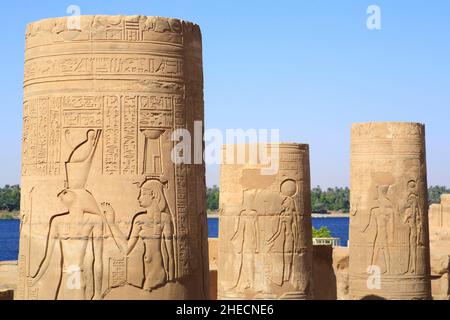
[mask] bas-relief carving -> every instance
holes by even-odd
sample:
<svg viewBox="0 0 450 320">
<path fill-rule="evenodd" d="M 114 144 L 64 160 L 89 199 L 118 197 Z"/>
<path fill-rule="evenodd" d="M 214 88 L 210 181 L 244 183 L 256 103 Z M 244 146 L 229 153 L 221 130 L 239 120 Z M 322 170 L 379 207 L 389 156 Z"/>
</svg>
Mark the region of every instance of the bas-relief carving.
<svg viewBox="0 0 450 320">
<path fill-rule="evenodd" d="M 351 289 L 353 298 L 360 298 L 372 294 L 392 299 L 409 298 L 429 298 L 428 272 L 429 266 L 428 235 L 426 217 L 426 178 L 423 127 L 415 124 L 380 124 L 355 125 L 352 130 L 352 194 L 350 215 Z M 370 290 L 365 283 L 369 275 L 367 269 L 375 265 L 381 274 L 383 290 Z M 404 283 L 400 291 L 394 286 L 396 281 Z M 371 145 L 370 150 L 365 147 Z"/>
<path fill-rule="evenodd" d="M 101 285 L 103 274 L 102 258 L 103 244 L 103 225 L 98 206 L 93 194 L 85 189 L 86 183 L 92 162 L 92 158 L 98 144 L 101 131 L 88 130 L 86 134 L 86 140 L 74 148 L 65 164 L 66 177 L 65 182 L 66 187 L 57 196 L 64 205 L 68 211 L 54 216 L 50 219 L 48 235 L 45 247 L 45 254 L 35 274 L 31 275 L 33 288 L 49 268 L 55 250 L 59 250 L 61 258 L 61 274 L 54 298 L 67 299 L 90 299 L 86 295 L 86 288 L 95 288 L 93 299 L 101 299 L 102 291 Z M 85 257 L 88 247 L 92 247 L 94 255 L 94 266 L 86 265 Z M 90 273 L 93 267 L 94 274 Z M 78 282 L 72 285 L 72 281 Z"/>
<path fill-rule="evenodd" d="M 255 254 L 258 253 L 259 239 L 259 230 L 257 212 L 253 207 L 256 190 L 252 194 L 244 191 L 244 199 L 243 208 L 239 213 L 236 223 L 236 227 L 230 240 L 235 247 L 235 251 L 239 257 L 238 264 L 237 279 L 233 288 L 237 288 L 238 293 L 243 293 L 245 289 L 252 288 L 254 285 L 254 280 Z"/>
<path fill-rule="evenodd" d="M 170 136 L 173 129 L 190 127 L 193 120 L 203 120 L 202 90 L 185 92 L 185 87 L 193 81 L 202 85 L 201 79 L 184 76 L 182 55 L 175 66 L 172 55 L 159 54 L 155 61 L 152 57 L 152 44 L 139 49 L 150 62 L 148 70 L 155 73 L 156 78 L 149 80 L 140 76 L 142 70 L 123 54 L 115 60 L 80 61 L 72 70 L 89 70 L 97 72 L 113 71 L 134 74 L 122 91 L 114 91 L 115 85 L 111 86 L 112 91 L 102 92 L 101 78 L 90 84 L 94 90 L 82 91 L 68 82 L 65 88 L 57 88 L 59 80 L 47 78 L 47 93 L 40 84 L 25 81 L 22 183 L 22 196 L 20 261 L 23 271 L 20 276 L 18 299 L 188 298 L 193 299 L 208 297 L 208 278 L 202 270 L 207 270 L 206 231 L 206 215 L 204 194 L 205 180 L 197 179 L 199 174 L 204 174 L 204 165 L 173 165 L 170 156 L 173 145 Z M 66 33 L 60 19 L 50 19 L 30 25 L 34 33 L 27 34 L 28 40 L 40 41 L 49 57 L 56 47 L 45 47 L 49 39 L 58 44 L 58 35 L 64 35 L 63 43 L 76 46 L 74 38 Z M 115 40 L 124 23 L 131 41 L 146 41 L 140 32 L 140 17 L 134 22 L 125 17 L 117 18 L 118 24 L 113 23 L 106 17 L 98 17 L 99 32 L 95 37 L 102 37 L 102 23 L 110 40 Z M 146 27 L 157 33 L 176 32 L 181 36 L 187 24 L 174 19 L 156 19 Z M 44 73 L 64 67 L 43 55 L 40 67 Z M 195 119 L 186 117 L 188 107 L 194 109 Z M 27 58 L 36 43 L 28 41 Z M 78 56 L 71 52 L 66 57 L 65 64 Z M 200 50 L 201 46 L 194 45 L 185 50 Z M 163 77 L 168 74 L 178 76 L 176 80 Z M 115 84 L 123 83 L 122 79 L 115 79 Z M 162 27 L 167 22 L 171 30 Z M 197 102 L 187 104 L 186 99 Z"/>
<path fill-rule="evenodd" d="M 107 218 L 108 225 L 122 253 L 126 256 L 130 256 L 139 244 L 143 245 L 144 264 L 143 265 L 143 276 L 137 278 L 136 274 L 131 274 L 129 283 L 145 290 L 150 291 L 166 283 L 175 279 L 174 234 L 173 216 L 168 206 L 164 192 L 164 186 L 160 181 L 153 179 L 145 181 L 140 188 L 139 200 L 140 206 L 146 210 L 133 216 L 131 228 L 127 236 L 122 233 L 120 229 L 115 223 L 115 211 L 109 203 L 102 203 L 102 207 Z"/>
<path fill-rule="evenodd" d="M 311 297 L 310 273 L 311 269 L 311 239 L 306 235 L 310 220 L 309 211 L 304 210 L 303 200 L 309 197 L 303 190 L 309 190 L 306 181 L 299 179 L 304 176 L 298 169 L 305 165 L 304 158 L 295 154 L 299 150 L 295 148 L 288 149 L 281 159 L 284 168 L 276 176 L 261 176 L 258 168 L 234 165 L 222 165 L 221 203 L 219 237 L 225 240 L 220 243 L 219 269 L 228 271 L 219 274 L 219 296 L 226 299 L 232 298 L 241 299 L 245 298 L 262 299 L 283 298 L 290 299 L 303 299 Z M 237 181 L 233 181 L 232 177 L 239 177 Z"/>
<path fill-rule="evenodd" d="M 389 177 L 387 180 L 392 181 L 392 184 L 377 184 L 372 190 L 373 197 L 369 202 L 367 217 L 363 217 L 366 221 L 358 221 L 357 229 L 353 232 L 360 232 L 364 240 L 371 244 L 368 253 L 367 265 L 378 265 L 383 274 L 398 274 L 415 273 L 418 247 L 424 247 L 424 241 L 425 233 L 423 229 L 422 222 L 423 216 L 417 189 L 418 184 L 415 180 L 411 180 L 405 183 L 406 187 L 402 192 L 398 192 L 400 186 L 394 183 L 395 178 L 391 174 L 382 172 L 377 174 Z M 359 200 L 352 203 L 351 215 L 353 222 L 351 227 L 355 228 L 357 213 L 359 217 L 363 214 L 359 208 Z M 396 254 L 397 247 L 400 247 L 408 253 L 406 258 L 402 258 L 391 261 L 391 256 Z M 403 204 L 397 205 L 391 200 L 401 198 L 406 197 Z"/>
<path fill-rule="evenodd" d="M 182 38 L 190 38 L 188 44 L 198 42 L 200 42 L 201 36 L 199 27 L 192 23 L 176 19 L 157 17 L 133 16 L 106 16 L 99 15 L 95 16 L 80 16 L 80 28 L 76 30 L 72 30 L 68 27 L 67 18 L 46 19 L 28 25 L 26 33 L 27 46 L 31 48 L 39 44 L 62 43 L 68 41 L 86 42 L 90 40 L 105 41 L 121 41 L 142 43 L 156 41 L 178 45 L 187 44 Z"/>
<path fill-rule="evenodd" d="M 61 130 L 66 138 L 78 128 L 103 128 L 105 144 L 103 148 L 104 154 L 104 172 L 108 174 L 120 174 L 119 167 L 123 174 L 138 174 L 138 140 L 143 140 L 145 134 L 149 135 L 152 131 L 164 133 L 165 129 L 171 129 L 174 125 L 173 115 L 175 108 L 179 106 L 184 107 L 182 98 L 177 95 L 156 94 L 154 95 L 131 95 L 105 96 L 97 95 L 75 96 L 55 96 L 34 98 L 25 101 L 24 106 L 23 175 L 56 175 L 60 173 L 61 159 Z M 152 161 L 147 153 L 158 150 L 155 145 L 157 140 L 146 137 L 145 141 L 146 155 L 148 161 Z M 49 104 L 57 116 L 50 118 L 46 117 Z M 48 102 L 44 105 L 42 101 Z"/>
<path fill-rule="evenodd" d="M 130 55 L 129 57 L 125 57 L 121 54 L 112 54 L 106 55 L 92 56 L 92 54 L 80 54 L 69 57 L 35 58 L 26 62 L 24 79 L 25 83 L 32 81 L 37 81 L 42 78 L 72 76 L 83 76 L 91 77 L 95 75 L 138 75 L 174 77 L 183 78 L 183 64 L 181 59 L 169 58 L 162 58 L 157 56 L 144 58 L 137 56 Z"/>
<path fill-rule="evenodd" d="M 276 218 L 276 231 L 267 241 L 268 251 L 275 254 L 275 258 L 273 261 L 271 276 L 271 281 L 281 286 L 288 281 L 294 281 L 294 277 L 295 273 L 292 269 L 294 266 L 294 255 L 298 253 L 303 254 L 299 248 L 299 237 L 302 217 L 301 217 L 294 197 L 297 193 L 297 185 L 295 181 L 291 179 L 284 180 L 280 187 L 280 194 L 282 198 L 281 207 L 281 211 Z M 292 285 L 296 286 L 295 281 Z"/>
</svg>

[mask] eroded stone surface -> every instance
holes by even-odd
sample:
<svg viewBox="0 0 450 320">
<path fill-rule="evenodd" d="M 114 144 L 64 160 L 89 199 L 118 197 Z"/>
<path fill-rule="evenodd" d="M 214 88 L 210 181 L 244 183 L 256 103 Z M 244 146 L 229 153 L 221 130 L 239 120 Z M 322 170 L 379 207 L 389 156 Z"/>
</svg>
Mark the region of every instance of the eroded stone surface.
<svg viewBox="0 0 450 320">
<path fill-rule="evenodd" d="M 450 195 L 446 194 L 441 196 L 441 204 L 431 204 L 429 212 L 430 244 L 431 249 L 431 274 L 433 299 L 440 300 L 450 300 L 450 286 L 449 277 L 450 255 Z"/>
<path fill-rule="evenodd" d="M 442 194 L 441 197 L 441 202 L 438 204 L 433 204 L 430 206 L 429 217 L 430 231 L 434 228 L 443 228 L 450 229 L 450 194 Z"/>
<path fill-rule="evenodd" d="M 18 299 L 195 299 L 208 297 L 208 260 L 205 198 L 204 164 L 190 165 L 174 164 L 170 157 L 175 143 L 171 140 L 172 130 L 183 128 L 193 132 L 194 120 L 203 121 L 203 89 L 201 35 L 198 25 L 175 19 L 138 16 L 81 16 L 79 26 L 64 18 L 46 19 L 27 26 L 25 57 L 21 212 Z"/>
<path fill-rule="evenodd" d="M 217 300 L 217 289 L 218 291 L 217 285 L 218 275 L 217 268 L 218 246 L 218 239 L 216 238 L 208 238 L 209 260 L 209 269 L 210 277 L 209 281 L 210 285 L 210 299 L 213 300 Z"/>
<path fill-rule="evenodd" d="M 262 174 L 261 168 L 265 166 L 260 163 L 251 163 L 248 156 L 245 163 L 238 164 L 225 158 L 221 168 L 218 276 L 218 299 L 306 299 L 312 297 L 312 242 L 309 158 L 309 149 L 307 145 L 291 144 L 279 144 L 281 145 L 260 146 L 265 154 L 279 153 L 279 170 L 274 174 Z M 246 155 L 250 154 L 251 145 L 245 145 Z"/>
<path fill-rule="evenodd" d="M 330 245 L 313 245 L 313 272 L 314 294 L 314 300 L 337 300 L 337 280 L 336 275 L 333 268 L 333 247 Z"/>
<path fill-rule="evenodd" d="M 441 204 L 432 204 L 429 209 L 429 216 L 430 238 L 430 245 L 431 247 L 441 251 L 446 249 L 448 254 L 450 254 L 450 195 L 446 194 L 441 196 Z"/>
<path fill-rule="evenodd" d="M 350 300 L 349 293 L 349 247 L 333 247 L 333 267 L 335 275 L 336 281 L 336 296 L 337 300 Z"/>
<path fill-rule="evenodd" d="M 440 248 L 432 247 L 431 252 L 431 276 L 432 294 L 434 300 L 450 300 L 450 284 L 449 280 L 450 260 L 449 248 Z"/>
<path fill-rule="evenodd" d="M 12 290 L 12 291 L 16 290 L 17 286 L 18 270 L 18 266 L 17 261 L 0 261 L 0 290 L 5 291 L 7 291 Z"/>
<path fill-rule="evenodd" d="M 368 123 L 353 125 L 351 143 L 351 202 L 350 225 L 350 297 L 354 299 L 429 299 L 431 295 L 430 280 L 430 263 L 428 221 L 427 186 L 425 148 L 425 129 L 423 125 L 412 123 Z"/>
</svg>

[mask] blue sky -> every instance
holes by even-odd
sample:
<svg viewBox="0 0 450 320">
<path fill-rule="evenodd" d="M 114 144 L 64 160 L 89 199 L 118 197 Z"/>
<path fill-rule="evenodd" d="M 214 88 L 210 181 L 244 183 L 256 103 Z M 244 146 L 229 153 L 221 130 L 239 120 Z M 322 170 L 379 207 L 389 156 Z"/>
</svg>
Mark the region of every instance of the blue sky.
<svg viewBox="0 0 450 320">
<path fill-rule="evenodd" d="M 18 183 L 20 178 L 20 168 L 24 31 L 27 23 L 47 17 L 64 16 L 69 5 L 79 5 L 82 14 L 138 14 L 177 17 L 198 23 L 202 27 L 204 66 L 206 128 L 232 128 L 280 128 L 281 140 L 310 143 L 311 152 L 312 184 L 324 186 L 347 186 L 349 179 L 349 159 L 350 127 L 352 122 L 379 121 L 418 121 L 427 125 L 427 142 L 429 185 L 450 185 L 450 0 L 388 0 L 384 1 L 366 0 L 229 1 L 215 0 L 143 1 L 139 0 L 77 1 L 17 1 L 2 2 L 3 42 L 0 63 L 3 72 L 0 92 L 3 98 L 0 113 L 2 120 L 0 145 L 3 152 L 0 170 L 0 185 Z M 381 8 L 381 30 L 368 30 L 366 26 L 367 7 L 374 4 Z M 218 184 L 218 166 L 209 166 L 207 172 L 207 184 Z"/>
</svg>

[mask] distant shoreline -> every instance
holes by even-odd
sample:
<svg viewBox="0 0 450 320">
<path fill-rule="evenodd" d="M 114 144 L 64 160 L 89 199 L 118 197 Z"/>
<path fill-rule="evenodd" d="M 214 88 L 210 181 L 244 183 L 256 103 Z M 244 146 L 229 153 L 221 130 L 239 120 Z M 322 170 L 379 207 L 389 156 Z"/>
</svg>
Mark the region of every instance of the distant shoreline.
<svg viewBox="0 0 450 320">
<path fill-rule="evenodd" d="M 321 214 L 313 213 L 311 216 L 314 218 L 347 218 L 349 217 L 349 213 L 337 213 Z"/>
<path fill-rule="evenodd" d="M 0 211 L 0 220 L 18 220 L 19 218 L 19 211 Z"/>
<path fill-rule="evenodd" d="M 310 215 L 313 218 L 348 218 L 350 214 L 346 213 L 336 213 L 322 214 L 314 213 Z M 0 221 L 3 220 L 18 220 L 20 216 L 16 215 L 15 215 L 7 217 L 3 216 L 0 212 Z M 207 216 L 209 218 L 218 218 L 220 214 L 216 213 L 208 213 Z"/>
<path fill-rule="evenodd" d="M 315 213 L 311 214 L 312 218 L 347 218 L 349 217 L 349 213 L 336 213 L 320 214 Z M 218 213 L 208 213 L 207 216 L 209 218 L 217 218 L 219 217 Z"/>
</svg>

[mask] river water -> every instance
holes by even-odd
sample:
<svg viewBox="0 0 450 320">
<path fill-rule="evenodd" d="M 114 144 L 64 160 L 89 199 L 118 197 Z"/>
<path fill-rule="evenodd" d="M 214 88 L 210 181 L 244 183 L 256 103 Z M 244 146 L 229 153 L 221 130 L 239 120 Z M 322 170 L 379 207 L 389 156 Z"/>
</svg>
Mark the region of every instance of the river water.
<svg viewBox="0 0 450 320">
<path fill-rule="evenodd" d="M 0 261 L 17 260 L 19 243 L 19 228 L 20 224 L 19 220 L 0 220 Z M 324 218 L 312 218 L 313 227 L 317 229 L 325 225 L 330 230 L 333 237 L 340 238 L 340 242 L 342 246 L 346 246 L 348 241 L 349 219 L 346 217 L 328 217 Z M 218 218 L 208 218 L 208 234 L 210 238 L 218 238 Z"/>
</svg>

